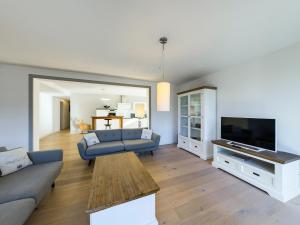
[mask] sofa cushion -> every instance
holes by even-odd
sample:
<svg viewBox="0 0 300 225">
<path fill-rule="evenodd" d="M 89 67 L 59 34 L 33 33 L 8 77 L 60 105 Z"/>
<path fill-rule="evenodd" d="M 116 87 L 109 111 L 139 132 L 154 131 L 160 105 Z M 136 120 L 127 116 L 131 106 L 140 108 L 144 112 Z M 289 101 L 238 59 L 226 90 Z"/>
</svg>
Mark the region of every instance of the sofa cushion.
<svg viewBox="0 0 300 225">
<path fill-rule="evenodd" d="M 30 166 L 23 169 L 19 171 L 0 178 L 0 203 L 3 203 L 11 201 L 16 200 L 27 198 L 33 198 L 38 204 L 45 194 L 51 187 L 51 185 L 59 174 L 62 167 L 62 162 L 60 161 L 56 162 L 34 165 Z"/>
<path fill-rule="evenodd" d="M 141 139 L 142 131 L 142 129 L 123 129 L 122 132 L 122 140 L 132 140 Z"/>
<path fill-rule="evenodd" d="M 135 140 L 124 140 L 123 142 L 125 146 L 125 150 L 129 151 L 132 150 L 142 149 L 154 147 L 155 145 L 155 143 L 151 140 L 141 139 L 137 139 Z"/>
<path fill-rule="evenodd" d="M 104 142 L 88 147 L 86 151 L 86 154 L 90 156 L 95 155 L 100 155 L 110 153 L 119 152 L 124 150 L 124 144 L 121 142 L 123 141 L 114 141 L 110 142 Z"/>
<path fill-rule="evenodd" d="M 33 211 L 35 207 L 35 203 L 34 199 L 30 198 L 26 199 L 24 199 L 13 201 L 6 203 L 0 204 L 0 224 L 3 225 L 23 225 L 26 221 Z"/>
<path fill-rule="evenodd" d="M 111 130 L 99 130 L 95 131 L 95 132 L 98 137 L 100 142 L 107 142 L 116 141 L 120 141 L 122 140 L 121 131 L 120 129 L 115 129 Z"/>
</svg>

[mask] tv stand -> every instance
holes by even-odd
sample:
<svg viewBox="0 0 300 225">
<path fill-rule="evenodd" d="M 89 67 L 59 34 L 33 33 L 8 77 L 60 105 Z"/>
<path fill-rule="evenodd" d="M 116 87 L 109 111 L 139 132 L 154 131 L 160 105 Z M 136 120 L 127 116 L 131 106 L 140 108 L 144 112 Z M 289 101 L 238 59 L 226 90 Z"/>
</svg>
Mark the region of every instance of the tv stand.
<svg viewBox="0 0 300 225">
<path fill-rule="evenodd" d="M 300 193 L 300 156 L 284 152 L 258 151 L 250 150 L 239 145 L 237 147 L 228 143 L 228 141 L 222 140 L 211 141 L 214 145 L 214 158 L 212 164 L 215 167 L 223 170 L 267 192 L 270 196 L 283 202 L 285 202 L 299 195 Z"/>
</svg>

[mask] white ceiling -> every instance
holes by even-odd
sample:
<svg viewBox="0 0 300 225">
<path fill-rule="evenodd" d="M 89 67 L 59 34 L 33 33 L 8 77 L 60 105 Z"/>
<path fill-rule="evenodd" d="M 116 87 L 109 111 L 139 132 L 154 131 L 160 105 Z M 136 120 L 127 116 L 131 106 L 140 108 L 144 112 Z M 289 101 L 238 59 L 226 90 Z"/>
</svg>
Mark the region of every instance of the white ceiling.
<svg viewBox="0 0 300 225">
<path fill-rule="evenodd" d="M 68 97 L 72 94 L 94 94 L 106 96 L 119 95 L 129 96 L 148 97 L 148 88 L 143 88 L 126 86 L 110 85 L 105 84 L 87 83 L 79 82 L 65 81 L 57 80 L 37 79 L 40 84 L 40 92 L 46 93 L 50 94 L 54 96 L 61 96 Z"/>
<path fill-rule="evenodd" d="M 159 36 L 166 35 L 169 39 L 166 55 L 166 78 L 173 82 L 182 82 L 212 71 L 277 50 L 300 41 L 300 0 L 157 0 L 63 0 L 51 0 L 47 1 L 35 0 L 0 0 L 0 61 L 13 63 L 96 73 L 151 80 L 160 80 L 159 66 L 161 46 L 158 42 Z"/>
</svg>

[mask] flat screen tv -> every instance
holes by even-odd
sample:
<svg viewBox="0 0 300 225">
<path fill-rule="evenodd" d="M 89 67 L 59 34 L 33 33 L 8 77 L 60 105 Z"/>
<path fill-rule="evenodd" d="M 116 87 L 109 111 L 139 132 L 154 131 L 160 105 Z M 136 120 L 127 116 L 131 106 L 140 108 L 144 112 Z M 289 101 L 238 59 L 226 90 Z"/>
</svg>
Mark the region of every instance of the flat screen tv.
<svg viewBox="0 0 300 225">
<path fill-rule="evenodd" d="M 223 117 L 221 117 L 221 138 L 227 140 L 234 142 L 256 147 L 260 149 L 264 149 L 274 151 L 276 151 L 276 128 L 275 119 L 267 119 L 247 118 Z"/>
</svg>

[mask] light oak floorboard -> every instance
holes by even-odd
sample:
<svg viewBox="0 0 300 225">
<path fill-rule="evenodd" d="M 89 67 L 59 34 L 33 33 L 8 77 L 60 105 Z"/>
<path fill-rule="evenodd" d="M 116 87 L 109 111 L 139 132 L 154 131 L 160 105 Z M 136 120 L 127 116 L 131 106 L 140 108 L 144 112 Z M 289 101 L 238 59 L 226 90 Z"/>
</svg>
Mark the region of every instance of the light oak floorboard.
<svg viewBox="0 0 300 225">
<path fill-rule="evenodd" d="M 138 156 L 161 189 L 157 195 L 157 216 L 160 225 L 300 225 L 300 196 L 286 203 L 282 203 L 272 198 L 258 189 L 220 170 L 213 168 L 210 161 L 205 161 L 183 150 L 177 149 L 175 145 L 162 146 L 152 157 L 149 153 Z M 62 131 L 49 136 L 40 141 L 41 150 L 59 148 L 64 150 L 64 166 L 61 174 L 56 181 L 56 187 L 48 194 L 29 219 L 26 225 L 89 225 L 89 219 L 85 211 L 87 206 L 92 176 L 93 165 L 89 166 L 86 161 L 81 160 L 77 148 L 77 143 L 83 136 L 79 134 L 71 134 L 67 131 Z"/>
</svg>

